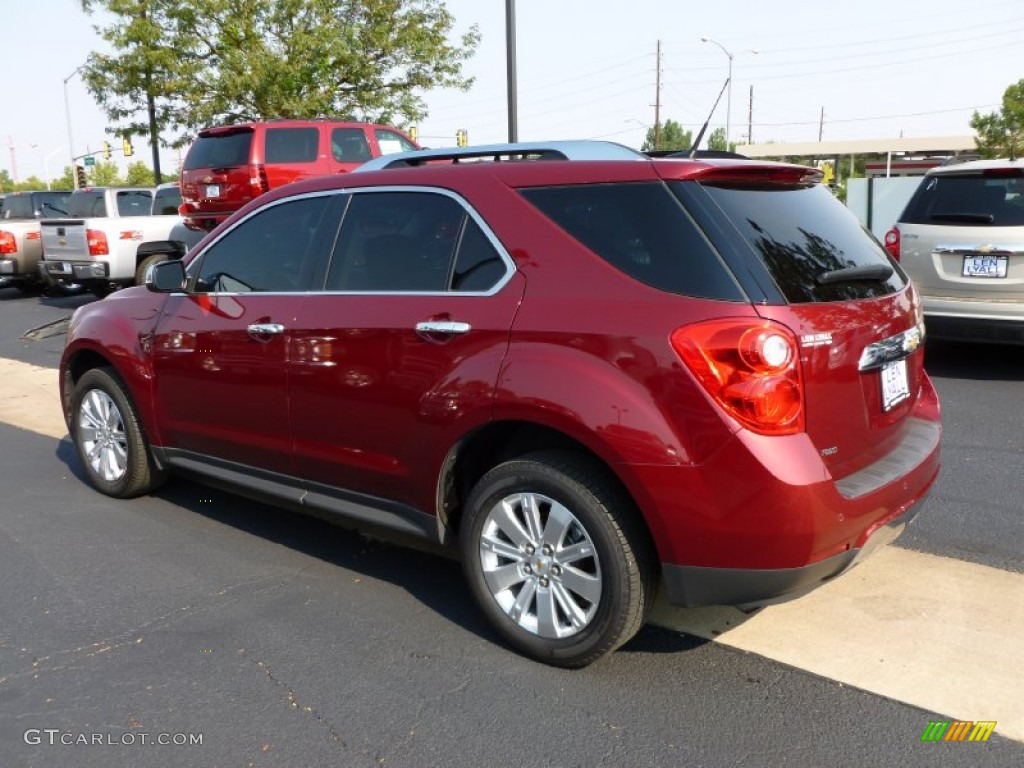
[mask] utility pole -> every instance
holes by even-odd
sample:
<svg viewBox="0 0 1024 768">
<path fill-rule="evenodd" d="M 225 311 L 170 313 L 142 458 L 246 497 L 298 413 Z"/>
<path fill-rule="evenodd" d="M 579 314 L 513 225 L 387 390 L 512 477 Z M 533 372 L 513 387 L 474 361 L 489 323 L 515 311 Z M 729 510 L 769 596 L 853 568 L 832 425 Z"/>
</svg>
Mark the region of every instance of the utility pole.
<svg viewBox="0 0 1024 768">
<path fill-rule="evenodd" d="M 752 133 L 753 96 L 753 85 L 750 85 L 749 94 L 748 121 L 748 125 L 747 144 L 753 144 Z"/>
<path fill-rule="evenodd" d="M 16 163 L 15 144 L 14 146 L 13 138 L 9 135 L 8 139 L 9 143 L 10 161 L 12 173 L 12 179 L 14 183 L 18 183 L 18 173 Z"/>
<path fill-rule="evenodd" d="M 655 106 L 654 144 L 654 150 L 660 150 L 660 134 L 661 130 L 660 121 L 660 82 L 661 60 L 661 44 L 659 39 L 656 44 L 656 94 L 654 108 Z"/>
<path fill-rule="evenodd" d="M 823 134 L 824 110 L 824 106 L 822 106 L 820 116 L 819 127 L 818 142 L 821 143 Z"/>
</svg>

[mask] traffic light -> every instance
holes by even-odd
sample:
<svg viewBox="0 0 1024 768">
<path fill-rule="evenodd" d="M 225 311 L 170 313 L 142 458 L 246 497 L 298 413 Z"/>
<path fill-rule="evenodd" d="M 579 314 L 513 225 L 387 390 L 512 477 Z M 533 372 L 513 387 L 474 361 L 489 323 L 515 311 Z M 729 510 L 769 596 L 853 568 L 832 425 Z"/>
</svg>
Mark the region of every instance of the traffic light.
<svg viewBox="0 0 1024 768">
<path fill-rule="evenodd" d="M 103 158 L 109 160 L 111 156 L 111 146 L 108 141 L 103 141 Z"/>
<path fill-rule="evenodd" d="M 125 157 L 129 157 L 133 155 L 133 147 L 128 137 L 123 139 L 123 153 Z"/>
<path fill-rule="evenodd" d="M 84 167 L 76 164 L 74 168 L 75 174 L 76 188 L 85 188 L 87 185 L 86 172 Z"/>
<path fill-rule="evenodd" d="M 456 142 L 458 147 L 464 147 L 468 145 L 468 133 L 466 129 L 458 129 L 456 135 Z"/>
<path fill-rule="evenodd" d="M 416 125 L 409 127 L 409 136 L 413 142 L 418 142 L 418 129 Z"/>
</svg>

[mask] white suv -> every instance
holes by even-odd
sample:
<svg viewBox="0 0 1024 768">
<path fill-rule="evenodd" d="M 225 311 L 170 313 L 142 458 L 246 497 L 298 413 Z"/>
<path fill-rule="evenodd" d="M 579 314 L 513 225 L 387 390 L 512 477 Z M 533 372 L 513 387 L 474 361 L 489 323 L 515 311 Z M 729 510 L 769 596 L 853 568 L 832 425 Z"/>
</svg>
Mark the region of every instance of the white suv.
<svg viewBox="0 0 1024 768">
<path fill-rule="evenodd" d="M 928 332 L 936 337 L 1006 343 L 1024 343 L 1024 160 L 1002 160 L 973 161 L 929 170 L 895 226 L 885 236 L 885 247 L 913 280 L 922 298 Z"/>
</svg>

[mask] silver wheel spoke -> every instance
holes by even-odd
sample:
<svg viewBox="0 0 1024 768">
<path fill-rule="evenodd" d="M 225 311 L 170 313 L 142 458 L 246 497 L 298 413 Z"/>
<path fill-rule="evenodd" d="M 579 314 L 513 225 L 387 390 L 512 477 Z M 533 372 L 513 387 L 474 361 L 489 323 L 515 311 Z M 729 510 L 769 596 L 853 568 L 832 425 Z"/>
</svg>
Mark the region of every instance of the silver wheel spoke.
<svg viewBox="0 0 1024 768">
<path fill-rule="evenodd" d="M 556 603 L 552 589 L 539 589 L 537 593 L 537 631 L 543 637 L 556 637 L 561 635 L 558 625 L 558 619 Z"/>
<path fill-rule="evenodd" d="M 107 482 L 117 482 L 125 475 L 128 465 L 128 442 L 123 417 L 114 400 L 104 390 L 92 389 L 83 396 L 78 410 L 77 423 L 77 434 L 80 447 L 87 463 L 94 473 Z"/>
<path fill-rule="evenodd" d="M 564 505 L 553 502 L 551 507 L 543 534 L 542 543 L 550 546 L 552 550 L 556 550 L 564 539 L 569 530 L 576 522 L 575 518 Z"/>
<path fill-rule="evenodd" d="M 511 618 L 519 624 L 523 624 L 528 617 L 527 611 L 536 592 L 536 580 L 530 578 L 524 584 L 511 608 L 508 613 Z"/>
<path fill-rule="evenodd" d="M 569 617 L 573 627 L 577 629 L 583 628 L 589 620 L 587 614 L 567 590 L 563 584 L 559 583 L 553 586 L 553 592 L 564 613 Z"/>
<path fill-rule="evenodd" d="M 523 493 L 520 497 L 523 516 L 525 517 L 530 537 L 533 544 L 539 545 L 543 538 L 544 532 L 540 512 L 540 508 L 535 494 L 527 493 Z"/>
<path fill-rule="evenodd" d="M 564 566 L 560 578 L 561 584 L 572 593 L 581 597 L 588 602 L 595 603 L 599 600 L 601 592 L 601 580 L 597 577 L 568 566 Z"/>
<path fill-rule="evenodd" d="M 569 546 L 557 551 L 557 559 L 562 565 L 569 564 L 584 559 L 596 556 L 593 544 L 589 539 L 585 540 Z"/>
<path fill-rule="evenodd" d="M 521 571 L 518 563 L 514 563 L 485 571 L 485 578 L 492 594 L 496 594 L 510 588 L 515 585 L 523 582 L 526 578 Z"/>
<path fill-rule="evenodd" d="M 524 547 L 529 544 L 536 544 L 536 540 L 531 538 L 529 533 L 522 525 L 516 516 L 513 499 L 506 499 L 489 515 L 497 526 L 517 547 Z"/>
<path fill-rule="evenodd" d="M 485 534 L 482 538 L 481 543 L 481 547 L 482 551 L 490 552 L 499 557 L 512 560 L 516 562 L 521 562 L 523 558 L 523 554 L 522 550 L 513 545 L 494 536 Z"/>
</svg>

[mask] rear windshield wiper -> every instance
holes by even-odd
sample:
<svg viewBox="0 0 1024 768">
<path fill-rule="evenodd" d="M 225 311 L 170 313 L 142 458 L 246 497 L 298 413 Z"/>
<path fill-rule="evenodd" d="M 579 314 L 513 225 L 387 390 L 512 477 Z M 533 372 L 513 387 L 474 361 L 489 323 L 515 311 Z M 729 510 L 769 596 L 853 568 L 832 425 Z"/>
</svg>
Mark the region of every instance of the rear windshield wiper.
<svg viewBox="0 0 1024 768">
<path fill-rule="evenodd" d="M 816 282 L 820 285 L 845 282 L 862 281 L 884 281 L 891 277 L 894 271 L 889 264 L 878 264 L 855 266 L 834 270 L 820 274 L 816 278 Z"/>
<path fill-rule="evenodd" d="M 976 223 L 987 223 L 991 224 L 994 220 L 993 214 L 980 213 L 958 212 L 944 213 L 932 214 L 929 218 L 932 220 L 961 222 Z"/>
</svg>

